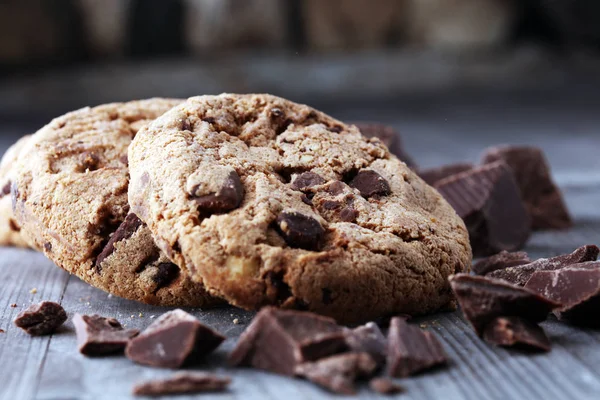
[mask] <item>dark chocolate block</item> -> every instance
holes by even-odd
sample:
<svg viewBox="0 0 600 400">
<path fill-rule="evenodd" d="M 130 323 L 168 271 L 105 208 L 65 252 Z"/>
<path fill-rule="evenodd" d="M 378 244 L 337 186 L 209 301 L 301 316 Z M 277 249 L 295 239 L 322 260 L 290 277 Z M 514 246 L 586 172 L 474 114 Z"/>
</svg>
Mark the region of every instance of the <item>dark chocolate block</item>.
<svg viewBox="0 0 600 400">
<path fill-rule="evenodd" d="M 133 389 L 133 394 L 137 396 L 162 396 L 171 394 L 194 393 L 219 392 L 225 391 L 231 382 L 230 377 L 222 377 L 207 373 L 199 372 L 181 372 L 165 379 L 158 379 L 140 383 L 135 385 Z"/>
<path fill-rule="evenodd" d="M 387 339 L 381 331 L 379 327 L 373 321 L 366 324 L 350 330 L 345 330 L 346 343 L 351 350 L 355 352 L 365 352 L 371 355 L 378 365 L 382 365 L 385 363 L 387 343 Z"/>
<path fill-rule="evenodd" d="M 67 319 L 67 314 L 61 305 L 54 302 L 45 301 L 38 304 L 31 305 L 30 307 L 18 314 L 14 322 L 16 326 L 22 329 L 29 334 L 35 336 L 47 335 L 56 331 Z"/>
<path fill-rule="evenodd" d="M 502 251 L 499 253 L 481 260 L 473 265 L 472 270 L 476 275 L 486 275 L 494 271 L 516 266 L 530 263 L 531 261 L 526 252 L 512 252 Z"/>
<path fill-rule="evenodd" d="M 89 356 L 99 356 L 123 352 L 128 342 L 140 332 L 136 329 L 129 329 L 125 330 L 117 320 L 113 318 L 107 318 L 96 315 L 86 315 L 76 314 L 73 318 L 73 323 L 75 327 L 79 351 L 83 354 Z"/>
<path fill-rule="evenodd" d="M 488 342 L 499 346 L 524 348 L 529 350 L 546 351 L 550 351 L 551 346 L 550 342 L 543 329 L 538 325 L 520 317 L 498 317 L 490 322 L 485 328 L 483 335 L 483 339 Z"/>
</svg>

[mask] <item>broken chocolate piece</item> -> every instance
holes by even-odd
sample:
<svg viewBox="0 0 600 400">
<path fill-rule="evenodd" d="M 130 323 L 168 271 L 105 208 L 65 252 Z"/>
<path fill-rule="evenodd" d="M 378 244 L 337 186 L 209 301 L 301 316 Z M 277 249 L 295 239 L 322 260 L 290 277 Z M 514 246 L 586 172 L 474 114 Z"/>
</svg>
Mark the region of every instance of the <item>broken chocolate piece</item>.
<svg viewBox="0 0 600 400">
<path fill-rule="evenodd" d="M 35 336 L 47 335 L 56 331 L 67 319 L 67 315 L 63 307 L 58 303 L 47 301 L 32 305 L 25 310 L 19 313 L 13 323 L 18 327 L 24 330 L 29 334 Z"/>
<path fill-rule="evenodd" d="M 525 285 L 534 272 L 539 271 L 555 270 L 576 264 L 596 260 L 600 251 L 598 247 L 594 245 L 586 245 L 578 248 L 570 254 L 561 255 L 549 258 L 542 258 L 530 263 L 494 271 L 489 273 L 489 277 L 506 280 L 511 283 L 521 286 Z"/>
<path fill-rule="evenodd" d="M 373 374 L 377 368 L 377 364 L 368 353 L 362 353 L 351 352 L 331 356 L 314 362 L 309 362 L 298 365 L 295 369 L 295 375 L 303 377 L 335 393 L 350 395 L 357 393 L 354 383 L 357 378 L 362 377 L 367 377 Z"/>
<path fill-rule="evenodd" d="M 300 248 L 308 250 L 319 250 L 325 231 L 319 222 L 313 218 L 297 212 L 282 212 L 277 218 L 275 226 L 277 231 L 284 239 L 287 244 L 291 247 Z"/>
<path fill-rule="evenodd" d="M 195 317 L 180 309 L 176 309 L 162 315 L 139 335 L 128 343 L 125 353 L 128 358 L 137 363 L 152 366 L 170 368 L 178 368 L 185 364 L 203 357 L 215 350 L 225 339 L 222 335 L 201 323 Z"/>
<path fill-rule="evenodd" d="M 378 173 L 372 170 L 362 170 L 350 181 L 349 186 L 359 190 L 359 191 L 363 197 L 368 198 L 374 196 L 387 196 L 392 192 L 388 182 Z"/>
<path fill-rule="evenodd" d="M 548 313 L 560 305 L 549 299 L 544 298 L 535 292 L 509 283 L 502 280 L 478 276 L 471 276 L 467 274 L 457 274 L 449 278 L 450 284 L 460 305 L 465 318 L 469 321 L 478 335 L 482 335 L 487 325 L 498 317 L 514 316 L 523 318 L 533 323 L 541 322 L 547 318 Z"/>
<path fill-rule="evenodd" d="M 95 267 L 97 272 L 100 273 L 102 268 L 101 267 L 102 262 L 114 252 L 114 245 L 123 240 L 130 238 L 139 228 L 143 223 L 134 213 L 130 213 L 112 235 L 100 254 L 96 257 Z"/>
<path fill-rule="evenodd" d="M 345 330 L 345 337 L 348 347 L 355 352 L 362 352 L 369 353 L 379 366 L 385 363 L 387 342 L 386 338 L 377 325 L 373 322 L 369 322 L 366 324 L 350 330 L 350 329 Z"/>
<path fill-rule="evenodd" d="M 388 395 L 392 394 L 396 394 L 404 392 L 404 388 L 400 385 L 396 383 L 392 380 L 386 377 L 377 377 L 379 378 L 374 378 L 370 380 L 369 385 L 372 390 L 380 394 L 384 394 Z"/>
<path fill-rule="evenodd" d="M 227 212 L 238 207 L 242 202 L 244 195 L 244 190 L 239 176 L 235 171 L 231 171 L 224 180 L 218 192 L 194 197 L 196 203 L 199 211 L 210 214 Z M 195 193 L 197 189 L 193 188 L 191 192 Z"/>
<path fill-rule="evenodd" d="M 293 181 L 290 187 L 295 190 L 302 191 L 314 186 L 320 185 L 326 183 L 326 180 L 318 174 L 308 171 L 310 172 L 305 172 L 297 176 Z"/>
<path fill-rule="evenodd" d="M 552 179 L 549 166 L 541 149 L 527 146 L 499 146 L 487 149 L 482 156 L 482 163 L 489 163 L 501 160 L 507 164 L 513 171 L 524 202 L 530 216 L 533 230 L 552 229 L 562 229 L 571 227 L 573 223 L 559 189 Z"/>
<path fill-rule="evenodd" d="M 80 353 L 89 356 L 99 356 L 123 352 L 130 339 L 136 336 L 140 332 L 136 329 L 129 329 L 125 330 L 117 320 L 113 318 L 107 318 L 96 315 L 86 315 L 76 314 L 73 318 L 73 322 L 76 332 L 78 346 Z"/>
<path fill-rule="evenodd" d="M 484 256 L 496 253 L 503 250 L 512 251 L 522 248 L 530 234 L 530 220 L 521 198 L 512 170 L 504 162 L 497 162 L 472 169 L 472 170 L 457 174 L 438 182 L 435 187 L 451 205 L 464 221 L 469 233 L 474 256 Z"/>
<path fill-rule="evenodd" d="M 392 154 L 396 156 L 408 166 L 414 170 L 417 166 L 414 160 L 406 152 L 402 143 L 401 136 L 392 126 L 378 123 L 370 123 L 355 123 L 355 125 L 363 135 L 369 138 L 375 137 L 382 141 L 388 148 Z"/>
<path fill-rule="evenodd" d="M 504 250 L 497 254 L 481 260 L 473 265 L 472 269 L 475 274 L 480 275 L 485 275 L 497 270 L 505 269 L 511 267 L 532 263 L 526 252 L 508 252 Z"/>
<path fill-rule="evenodd" d="M 318 359 L 347 350 L 346 338 L 342 329 L 333 319 L 306 312 L 276 309 L 271 307 L 266 307 L 261 310 L 240 337 L 235 348 L 229 356 L 229 363 L 233 366 L 250 366 L 280 374 L 292 376 L 296 367 L 300 364 Z"/>
<path fill-rule="evenodd" d="M 501 346 L 510 347 L 514 346 L 524 348 L 531 350 L 550 351 L 551 347 L 550 342 L 543 329 L 538 325 L 520 317 L 498 317 L 487 324 L 483 333 L 483 339 L 489 343 Z"/>
<path fill-rule="evenodd" d="M 162 396 L 171 394 L 194 393 L 217 392 L 225 391 L 231 382 L 231 378 L 227 377 L 222 377 L 208 373 L 198 372 L 181 372 L 164 379 L 159 379 L 143 382 L 135 385 L 133 389 L 133 394 L 137 396 Z"/>
<path fill-rule="evenodd" d="M 591 326 L 599 326 L 598 310 L 600 310 L 600 262 L 587 262 L 570 266 L 559 270 L 543 271 L 536 271 L 527 282 L 525 288 L 532 290 L 561 304 L 561 307 L 554 311 L 559 319 L 567 319 L 576 324 Z"/>
<path fill-rule="evenodd" d="M 402 317 L 393 317 L 390 322 L 390 326 L 388 334 L 387 361 L 387 375 L 394 377 L 406 377 L 430 368 L 447 363 L 447 356 L 440 342 L 432 332 L 424 331 L 417 327 L 409 325 Z"/>
<path fill-rule="evenodd" d="M 436 183 L 444 179 L 462 172 L 468 171 L 474 168 L 474 165 L 470 163 L 458 163 L 454 164 L 450 164 L 439 167 L 432 168 L 426 169 L 420 169 L 417 174 L 428 184 L 434 187 Z"/>
</svg>

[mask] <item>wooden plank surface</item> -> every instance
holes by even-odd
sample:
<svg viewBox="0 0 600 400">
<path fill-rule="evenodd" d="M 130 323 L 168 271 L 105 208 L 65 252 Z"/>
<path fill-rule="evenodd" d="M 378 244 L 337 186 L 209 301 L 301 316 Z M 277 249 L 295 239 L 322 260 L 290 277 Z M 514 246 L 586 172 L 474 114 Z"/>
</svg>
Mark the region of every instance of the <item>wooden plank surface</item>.
<svg viewBox="0 0 600 400">
<path fill-rule="evenodd" d="M 600 144 L 600 120 L 590 102 L 576 104 L 540 99 L 533 105 L 525 96 L 512 99 L 508 109 L 502 98 L 465 96 L 448 103 L 439 98 L 418 104 L 413 102 L 382 106 L 375 104 L 351 104 L 331 106 L 328 111 L 341 118 L 349 120 L 379 120 L 392 123 L 402 130 L 407 148 L 422 165 L 429 166 L 466 159 L 475 160 L 485 146 L 499 142 L 528 143 L 543 146 L 576 220 L 576 226 L 570 231 L 535 233 L 526 247 L 533 257 L 553 255 L 571 250 L 584 243 L 600 243 L 600 159 L 597 154 Z M 115 317 L 128 326 L 142 328 L 167 309 L 148 306 L 110 296 L 61 271 L 41 255 L 32 251 L 3 248 L 0 252 L 0 329 L 7 331 L 0 334 L 0 399 L 108 399 L 130 399 L 131 386 L 140 380 L 169 375 L 171 371 L 135 365 L 123 357 L 88 359 L 77 353 L 72 324 L 68 322 L 63 331 L 49 337 L 30 338 L 11 324 L 18 312 L 28 305 L 43 299 L 61 302 L 71 316 L 74 312 L 93 313 Z M 489 346 L 477 338 L 459 312 L 433 315 L 414 321 L 439 334 L 451 359 L 449 367 L 413 378 L 400 380 L 408 391 L 397 398 L 406 399 L 595 399 L 600 397 L 600 331 L 574 328 L 552 319 L 543 323 L 554 345 L 550 354 L 529 354 Z M 220 349 L 204 363 L 193 368 L 226 373 L 234 378 L 229 393 L 205 397 L 220 399 L 306 399 L 329 398 L 327 393 L 309 383 L 252 370 L 230 370 L 225 367 L 225 358 L 240 333 L 252 318 L 252 313 L 227 307 L 214 310 L 191 310 L 198 318 L 225 334 L 229 338 Z M 0 143 L 8 143 L 19 127 L 4 128 Z M 372 399 L 379 397 L 363 388 L 357 398 Z M 179 395 L 178 400 L 196 397 Z"/>
</svg>

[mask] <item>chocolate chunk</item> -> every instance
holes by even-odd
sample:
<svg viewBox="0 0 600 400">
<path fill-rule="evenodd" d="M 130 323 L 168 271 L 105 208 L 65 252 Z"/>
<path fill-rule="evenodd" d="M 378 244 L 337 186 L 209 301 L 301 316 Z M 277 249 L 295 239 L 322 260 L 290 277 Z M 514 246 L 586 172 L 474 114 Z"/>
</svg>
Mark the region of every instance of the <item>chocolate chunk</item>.
<svg viewBox="0 0 600 400">
<path fill-rule="evenodd" d="M 313 218 L 297 212 L 282 212 L 277 218 L 275 226 L 277 231 L 284 239 L 287 244 L 291 247 L 300 248 L 308 250 L 319 250 L 325 231 L 319 222 Z"/>
<path fill-rule="evenodd" d="M 562 229 L 571 227 L 573 223 L 563 199 L 560 191 L 552 179 L 549 166 L 541 149 L 535 147 L 521 146 L 500 146 L 487 149 L 482 156 L 482 163 L 489 163 L 501 160 L 510 166 L 514 172 L 521 195 L 530 216 L 533 230 L 554 229 Z"/>
<path fill-rule="evenodd" d="M 238 175 L 235 171 L 231 171 L 223 183 L 218 192 L 206 195 L 194 197 L 196 203 L 199 211 L 212 214 L 215 213 L 223 213 L 236 208 L 241 204 L 244 196 L 244 188 Z"/>
<path fill-rule="evenodd" d="M 406 163 L 409 167 L 414 169 L 417 166 L 413 158 L 408 155 L 404 148 L 401 138 L 400 133 L 395 130 L 392 126 L 378 123 L 355 123 L 355 125 L 363 135 L 369 138 L 375 137 L 379 139 L 387 146 L 391 153 L 397 156 L 402 161 Z"/>
<path fill-rule="evenodd" d="M 230 355 L 229 361 L 232 366 L 250 366 L 284 375 L 293 375 L 296 367 L 305 362 L 312 361 L 347 350 L 345 336 L 342 329 L 333 319 L 306 312 L 276 309 L 271 307 L 266 307 L 261 310 L 240 337 L 235 348 Z"/>
<path fill-rule="evenodd" d="M 377 365 L 368 353 L 359 353 L 351 352 L 332 356 L 313 362 L 309 362 L 298 365 L 295 369 L 295 374 L 305 378 L 335 393 L 350 395 L 357 393 L 354 383 L 357 378 L 370 376 L 375 372 Z"/>
<path fill-rule="evenodd" d="M 374 196 L 387 196 L 392 192 L 388 182 L 378 173 L 372 170 L 362 170 L 350 181 L 349 186 L 358 189 L 363 197 L 368 198 Z"/>
<path fill-rule="evenodd" d="M 470 163 L 458 163 L 454 164 L 450 164 L 439 167 L 426 169 L 420 169 L 417 174 L 427 183 L 432 186 L 434 186 L 438 182 L 444 179 L 457 174 L 473 169 L 474 165 Z"/>
<path fill-rule="evenodd" d="M 473 169 L 450 177 L 438 182 L 436 188 L 452 206 L 464 221 L 469 233 L 474 256 L 484 256 L 496 253 L 503 250 L 512 251 L 520 249 L 526 242 L 530 234 L 530 224 L 529 217 L 520 197 L 520 193 L 511 169 L 504 162 L 498 162 Z"/>
<path fill-rule="evenodd" d="M 299 191 L 303 191 L 314 186 L 320 185 L 326 183 L 326 180 L 318 174 L 308 171 L 310 172 L 305 172 L 295 177 L 295 178 L 291 184 L 291 188 Z"/>
<path fill-rule="evenodd" d="M 489 273 L 489 277 L 506 280 L 507 281 L 520 286 L 524 286 L 535 271 L 545 271 L 561 269 L 571 265 L 596 260 L 599 253 L 599 248 L 594 245 L 586 245 L 576 249 L 572 253 L 549 258 L 542 258 L 530 263 L 494 271 Z"/>
<path fill-rule="evenodd" d="M 58 303 L 47 301 L 32 305 L 25 310 L 18 314 L 14 322 L 16 326 L 24 330 L 29 334 L 35 336 L 47 335 L 56 331 L 67 319 L 67 315 L 63 307 Z"/>
<path fill-rule="evenodd" d="M 196 360 L 205 356 L 213 351 L 222 343 L 225 338 L 217 332 L 202 324 L 193 316 L 180 309 L 176 309 L 162 315 L 139 335 L 128 343 L 125 353 L 128 358 L 137 363 L 152 366 L 170 368 L 178 368 L 185 364 Z"/>
<path fill-rule="evenodd" d="M 384 394 L 388 395 L 392 394 L 396 394 L 404 392 L 404 388 L 390 379 L 385 377 L 377 377 L 379 378 L 374 378 L 369 381 L 369 387 L 374 391 L 380 394 Z"/>
<path fill-rule="evenodd" d="M 600 262 L 587 262 L 570 266 L 562 269 L 549 271 L 536 271 L 527 282 L 525 287 L 536 292 L 561 304 L 561 307 L 554 311 L 559 319 L 566 319 L 580 325 L 599 326 L 600 322 L 598 311 L 600 310 Z"/>
<path fill-rule="evenodd" d="M 102 262 L 113 253 L 115 249 L 114 247 L 116 243 L 129 238 L 144 224 L 134 213 L 130 213 L 114 232 L 105 246 L 96 259 L 95 266 L 97 272 L 101 274 L 102 266 Z"/>
<path fill-rule="evenodd" d="M 89 356 L 99 356 L 117 353 L 122 353 L 129 341 L 140 332 L 136 329 L 129 329 L 125 330 L 117 320 L 113 318 L 107 318 L 96 315 L 86 315 L 76 314 L 73 318 L 73 323 L 75 327 L 79 351 L 83 354 Z"/>
<path fill-rule="evenodd" d="M 158 289 L 165 287 L 171 284 L 180 274 L 180 270 L 178 266 L 172 263 L 159 263 L 157 266 L 158 271 L 153 277 L 152 275 L 152 279 L 157 285 Z"/>
<path fill-rule="evenodd" d="M 370 354 L 378 365 L 383 365 L 385 361 L 387 346 L 387 342 L 386 338 L 377 325 L 373 321 L 366 324 L 350 330 L 349 329 L 345 331 L 345 338 L 347 346 L 354 352 L 364 352 Z"/>
<path fill-rule="evenodd" d="M 482 335 L 487 325 L 498 317 L 514 316 L 523 318 L 533 323 L 541 322 L 547 318 L 548 313 L 560 305 L 549 299 L 544 298 L 535 292 L 509 283 L 501 280 L 478 276 L 471 276 L 467 274 L 458 274 L 450 277 L 449 281 L 465 317 L 471 324 L 478 335 Z"/>
<path fill-rule="evenodd" d="M 194 393 L 217 392 L 225 391 L 231 382 L 231 378 L 227 377 L 223 377 L 203 372 L 180 372 L 164 379 L 158 379 L 140 383 L 135 385 L 133 389 L 133 394 L 137 396 L 162 396 L 172 394 Z"/>
<path fill-rule="evenodd" d="M 340 210 L 339 216 L 341 221 L 346 222 L 355 222 L 359 214 L 359 212 L 355 209 L 351 207 L 344 207 L 344 208 Z"/>
<path fill-rule="evenodd" d="M 531 262 L 526 252 L 508 252 L 504 250 L 497 254 L 481 260 L 473 265 L 472 269 L 475 274 L 480 275 L 485 275 L 494 271 L 508 268 L 520 265 L 527 264 Z"/>
<path fill-rule="evenodd" d="M 551 346 L 550 342 L 543 329 L 538 325 L 520 317 L 498 317 L 487 324 L 483 333 L 483 339 L 489 343 L 501 346 L 510 347 L 514 346 L 531 350 L 550 351 Z"/>
<path fill-rule="evenodd" d="M 409 325 L 404 318 L 398 317 L 393 317 L 390 322 L 390 327 L 388 332 L 387 351 L 387 375 L 395 377 L 406 377 L 430 368 L 447 363 L 447 356 L 440 342 L 432 332 L 424 331 L 417 327 Z"/>
</svg>

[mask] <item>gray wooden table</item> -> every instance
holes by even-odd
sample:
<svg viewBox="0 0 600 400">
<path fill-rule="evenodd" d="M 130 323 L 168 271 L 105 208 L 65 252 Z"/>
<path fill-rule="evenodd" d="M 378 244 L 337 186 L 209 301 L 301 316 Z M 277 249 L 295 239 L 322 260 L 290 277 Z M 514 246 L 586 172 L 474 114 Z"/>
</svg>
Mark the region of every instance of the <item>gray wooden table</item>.
<svg viewBox="0 0 600 400">
<path fill-rule="evenodd" d="M 539 93 L 449 93 L 444 96 L 414 98 L 389 102 L 324 105 L 325 109 L 340 118 L 350 120 L 378 120 L 396 125 L 402 132 L 407 147 L 421 165 L 428 166 L 467 159 L 476 160 L 480 151 L 486 146 L 497 143 L 527 143 L 541 146 L 546 152 L 577 224 L 571 231 L 536 233 L 526 247 L 533 257 L 553 255 L 569 251 L 584 243 L 600 243 L 600 117 L 597 112 L 600 98 L 585 89 L 586 96 L 561 92 Z M 123 357 L 88 359 L 77 353 L 72 324 L 67 323 L 63 331 L 48 337 L 31 338 L 13 326 L 12 321 L 19 311 L 35 301 L 52 300 L 62 303 L 68 313 L 96 313 L 117 318 L 128 326 L 142 328 L 167 309 L 148 306 L 109 296 L 59 269 L 41 255 L 32 251 L 6 248 L 0 250 L 0 328 L 6 332 L 0 334 L 0 399 L 129 399 L 132 385 L 140 380 L 169 375 L 172 371 L 143 367 L 132 363 Z M 399 399 L 600 399 L 600 331 L 577 329 L 551 319 L 543 324 L 554 344 L 550 354 L 532 355 L 488 346 L 476 337 L 459 312 L 434 315 L 414 321 L 439 334 L 451 359 L 448 368 L 400 381 L 408 390 Z M 222 372 L 234 377 L 231 390 L 225 394 L 204 396 L 227 399 L 305 399 L 328 398 L 329 394 L 309 383 L 252 370 L 230 370 L 225 367 L 225 357 L 254 314 L 232 308 L 213 310 L 191 310 L 197 317 L 226 335 L 229 340 L 204 364 L 193 368 Z M 34 128 L 36 123 L 14 121 L 1 127 L 0 143 L 5 146 L 16 136 Z M 359 398 L 378 398 L 363 388 Z"/>
</svg>

